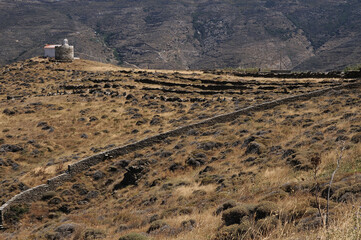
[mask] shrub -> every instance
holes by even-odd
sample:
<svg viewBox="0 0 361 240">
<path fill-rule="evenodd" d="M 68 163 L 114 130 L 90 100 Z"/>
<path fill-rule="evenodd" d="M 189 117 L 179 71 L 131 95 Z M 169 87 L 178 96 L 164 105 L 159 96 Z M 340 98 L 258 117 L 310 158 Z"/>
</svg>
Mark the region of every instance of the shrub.
<svg viewBox="0 0 361 240">
<path fill-rule="evenodd" d="M 289 212 L 285 213 L 287 215 L 281 217 L 283 217 L 286 219 L 291 220 L 289 221 L 295 220 L 312 215 L 319 213 L 317 212 L 319 211 L 315 208 L 309 206 L 308 202 L 303 202 L 305 203 L 298 204 L 292 208 Z"/>
<path fill-rule="evenodd" d="M 271 216 L 264 219 L 259 220 L 256 224 L 256 228 L 262 235 L 266 235 L 270 233 L 276 228 L 277 228 L 279 221 L 275 216 Z"/>
<path fill-rule="evenodd" d="M 128 234 L 119 238 L 119 240 L 148 240 L 148 238 L 142 234 L 138 233 L 132 233 Z"/>
<path fill-rule="evenodd" d="M 29 212 L 29 206 L 27 205 L 22 205 L 21 204 L 17 205 L 11 206 L 9 211 L 7 212 L 6 212 L 5 216 L 4 216 L 7 221 L 13 224 L 17 223 L 23 215 Z"/>
<path fill-rule="evenodd" d="M 229 200 L 231 201 L 228 201 L 224 203 L 220 206 L 217 209 L 215 213 L 217 214 L 215 215 L 219 215 L 222 212 L 226 210 L 231 208 L 236 207 L 237 203 L 233 200 Z"/>
<path fill-rule="evenodd" d="M 248 239 L 252 238 L 252 225 L 249 220 L 244 220 L 239 224 L 234 224 L 223 228 L 218 232 L 216 236 L 213 240 L 231 240 L 244 239 Z"/>
<path fill-rule="evenodd" d="M 167 225 L 164 221 L 160 220 L 156 220 L 158 221 L 155 221 L 152 223 L 151 224 L 147 231 L 147 233 L 149 233 L 159 229 L 165 226 L 167 226 Z"/>
<path fill-rule="evenodd" d="M 331 197 L 337 201 L 339 201 L 342 196 L 347 193 L 354 194 L 361 192 L 361 183 L 357 183 L 351 186 L 347 186 L 339 189 L 335 191 L 335 193 Z"/>
<path fill-rule="evenodd" d="M 51 191 L 44 193 L 41 199 L 44 201 L 51 199 L 56 196 L 56 192 L 54 191 Z"/>
<path fill-rule="evenodd" d="M 179 209 L 179 214 L 182 215 L 188 215 L 192 214 L 193 210 L 193 209 L 188 207 L 184 207 L 184 208 Z"/>
<path fill-rule="evenodd" d="M 265 201 L 265 202 L 260 202 L 256 208 L 255 215 L 255 219 L 257 220 L 265 218 L 278 211 L 278 208 L 276 204 L 272 202 Z"/>
<path fill-rule="evenodd" d="M 84 234 L 84 240 L 99 239 L 107 238 L 106 237 L 106 235 L 104 231 L 103 230 L 95 229 L 87 229 Z"/>
<path fill-rule="evenodd" d="M 280 189 L 281 190 L 274 191 L 266 195 L 263 199 L 265 201 L 278 201 L 278 200 L 286 198 L 289 195 L 286 192 Z"/>
<path fill-rule="evenodd" d="M 183 229 L 191 229 L 195 227 L 196 225 L 196 221 L 193 219 L 188 219 L 190 220 L 186 220 L 182 221 L 181 225 Z"/>
<path fill-rule="evenodd" d="M 223 212 L 222 216 L 222 220 L 224 221 L 226 226 L 229 226 L 235 224 L 240 224 L 243 217 L 247 216 L 249 214 L 249 210 L 245 207 L 241 206 L 237 207 L 231 208 Z"/>
<path fill-rule="evenodd" d="M 344 70 L 345 72 L 350 71 L 356 71 L 361 69 L 361 64 L 357 64 L 355 65 L 347 66 Z"/>
</svg>

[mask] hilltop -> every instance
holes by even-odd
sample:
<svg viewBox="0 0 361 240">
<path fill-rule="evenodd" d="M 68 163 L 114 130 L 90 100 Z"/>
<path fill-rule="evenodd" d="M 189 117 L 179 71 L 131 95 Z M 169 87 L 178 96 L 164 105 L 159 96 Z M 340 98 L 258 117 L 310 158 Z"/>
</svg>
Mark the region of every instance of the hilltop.
<svg viewBox="0 0 361 240">
<path fill-rule="evenodd" d="M 7 229 L 0 231 L 0 239 L 117 239 L 128 234 L 135 234 L 141 239 L 210 239 L 214 240 L 245 239 L 313 239 L 326 236 L 331 239 L 352 238 L 360 234 L 356 209 L 360 194 L 359 180 L 361 135 L 360 95 L 359 88 L 341 88 L 346 84 L 357 87 L 358 79 L 326 78 L 316 79 L 258 78 L 187 71 L 151 70 L 127 69 L 85 60 L 76 60 L 71 63 L 60 63 L 41 58 L 34 58 L 8 65 L 0 69 L 0 127 L 0 202 L 3 204 L 20 192 L 44 183 L 49 179 L 60 174 L 71 174 L 71 178 L 42 195 L 36 202 L 27 201 L 13 206 L 5 215 Z M 328 186 L 332 172 L 336 169 L 337 159 L 342 159 L 330 192 L 330 228 L 323 228 L 319 212 L 325 216 Z M 84 171 L 69 172 L 78 161 L 97 154 L 106 156 L 100 163 L 91 165 Z M 133 149 L 129 147 L 122 154 L 114 155 L 118 146 L 137 146 L 141 141 L 177 129 L 185 129 Z M 309 97 L 296 99 L 290 97 L 330 87 L 335 89 L 319 92 Z M 224 115 L 221 122 L 216 116 L 242 110 L 249 109 L 238 116 Z M 192 128 L 180 128 L 203 121 L 206 123 Z M 264 103 L 269 103 L 269 107 L 252 107 Z M 111 157 L 100 152 L 110 151 Z"/>
<path fill-rule="evenodd" d="M 360 32 L 360 2 L 355 0 L 341 1 L 328 0 L 312 1 L 281 1 L 265 0 L 243 1 L 239 0 L 223 1 L 204 0 L 200 1 L 187 0 L 179 1 L 131 1 L 127 0 L 111 1 L 66 0 L 58 1 L 29 1 L 21 0 L 13 1 L 5 0 L 0 2 L 0 43 L 3 50 L 0 54 L 0 64 L 6 64 L 42 54 L 42 48 L 45 43 L 58 43 L 66 36 L 75 47 L 76 53 L 82 58 L 122 65 L 126 67 L 134 67 L 154 69 L 193 69 L 236 68 L 280 68 L 280 59 L 282 69 L 322 71 L 341 70 L 347 66 L 359 63 L 361 53 L 359 44 Z"/>
</svg>

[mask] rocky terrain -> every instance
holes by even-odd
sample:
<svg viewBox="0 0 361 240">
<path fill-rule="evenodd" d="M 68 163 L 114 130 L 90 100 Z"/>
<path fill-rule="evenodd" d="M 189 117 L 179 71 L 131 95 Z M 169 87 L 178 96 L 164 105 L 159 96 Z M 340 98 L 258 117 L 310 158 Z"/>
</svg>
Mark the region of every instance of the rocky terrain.
<svg viewBox="0 0 361 240">
<path fill-rule="evenodd" d="M 242 239 L 329 239 L 353 239 L 360 235 L 359 219 L 361 130 L 360 97 L 358 88 L 345 89 L 328 92 L 310 99 L 288 102 L 263 111 L 254 111 L 228 122 L 218 123 L 193 129 L 177 136 L 172 136 L 121 156 L 107 159 L 83 172 L 73 175 L 71 180 L 44 194 L 39 201 L 15 205 L 5 214 L 6 228 L 0 231 L 0 239 L 119 239 L 123 240 L 146 239 L 206 239 L 219 240 Z M 327 78 L 305 78 L 301 79 L 240 77 L 232 75 L 197 71 L 165 71 L 128 69 L 84 60 L 77 60 L 71 63 L 60 63 L 41 58 L 34 58 L 8 65 L 0 69 L 0 203 L 4 203 L 17 194 L 66 171 L 67 166 L 89 156 L 219 115 L 278 99 L 358 81 L 357 79 Z M 328 199 L 328 184 L 334 169 L 337 169 Z M 327 198 L 329 202 L 328 229 L 323 221 L 327 212 Z"/>
<path fill-rule="evenodd" d="M 341 70 L 347 66 L 359 63 L 361 53 L 359 44 L 360 32 L 360 2 L 355 0 L 339 1 L 330 0 L 310 1 L 289 1 L 260 0 L 250 1 L 240 0 L 222 1 L 206 0 L 196 1 L 192 0 L 172 1 L 131 1 L 127 0 L 113 1 L 64 0 L 60 1 L 40 0 L 35 1 L 21 0 L 1 0 L 0 5 L 0 43 L 2 47 L 0 61 L 2 65 L 42 54 L 42 46 L 47 43 L 59 43 L 66 36 L 75 47 L 77 56 L 91 60 L 114 63 L 130 67 L 166 69 L 260 68 L 324 71 Z"/>
</svg>

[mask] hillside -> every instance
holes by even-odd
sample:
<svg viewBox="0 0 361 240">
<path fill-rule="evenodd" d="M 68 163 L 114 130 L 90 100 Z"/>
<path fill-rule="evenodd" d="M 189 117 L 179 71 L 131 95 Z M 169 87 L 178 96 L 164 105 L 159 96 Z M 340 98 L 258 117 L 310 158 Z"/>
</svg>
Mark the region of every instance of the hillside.
<svg viewBox="0 0 361 240">
<path fill-rule="evenodd" d="M 43 194 L 34 202 L 28 200 L 13 206 L 5 215 L 5 229 L 0 230 L 0 239 L 173 239 L 182 240 L 281 239 L 353 239 L 360 235 L 357 209 L 361 190 L 359 184 L 360 176 L 361 130 L 360 99 L 359 88 L 341 88 L 346 84 L 359 84 L 357 79 L 299 79 L 255 78 L 187 71 L 167 71 L 127 69 L 85 60 L 76 60 L 71 63 L 60 63 L 41 58 L 34 58 L 8 65 L 0 69 L 0 133 L 0 203 L 4 204 L 18 193 L 41 184 L 60 174 L 68 174 L 70 178 Z M 322 218 L 326 211 L 328 184 L 332 173 L 336 168 L 337 159 L 342 159 L 330 192 L 329 229 L 322 228 Z M 95 154 L 107 156 L 99 163 L 90 165 L 82 172 L 74 168 L 79 161 Z M 290 97 L 331 87 L 337 88 L 317 93 L 309 97 L 296 99 Z M 218 116 L 248 108 L 243 114 Z M 202 121 L 206 122 L 191 128 L 182 128 Z M 128 146 L 122 153 L 117 147 Z M 163 133 L 171 133 L 177 133 L 155 138 Z M 134 238 L 123 238 L 131 233 Z M 148 142 L 141 139 L 155 139 Z"/>
<path fill-rule="evenodd" d="M 339 1 L 330 0 L 312 1 L 284 1 L 262 0 L 248 1 L 242 0 L 220 1 L 209 0 L 195 1 L 191 0 L 173 1 L 131 1 L 127 0 L 111 1 L 98 1 L 73 0 L 51 1 L 2 0 L 0 4 L 0 43 L 3 50 L 0 54 L 0 64 L 5 64 L 42 54 L 42 46 L 46 43 L 58 43 L 66 36 L 76 47 L 76 52 L 80 57 L 92 60 L 119 64 L 123 66 L 156 69 L 185 69 L 244 68 L 279 68 L 280 62 L 283 69 L 322 71 L 341 70 L 346 66 L 359 63 L 361 53 L 359 44 L 360 32 L 360 15 L 361 3 L 355 0 Z"/>
</svg>

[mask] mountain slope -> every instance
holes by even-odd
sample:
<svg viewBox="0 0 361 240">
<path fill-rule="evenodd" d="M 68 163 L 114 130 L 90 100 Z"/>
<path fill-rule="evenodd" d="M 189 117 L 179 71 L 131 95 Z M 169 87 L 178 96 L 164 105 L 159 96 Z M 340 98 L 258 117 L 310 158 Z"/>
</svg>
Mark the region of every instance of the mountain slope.
<svg viewBox="0 0 361 240">
<path fill-rule="evenodd" d="M 13 1 L 5 0 L 0 3 L 0 42 L 5 49 L 0 55 L 0 65 L 42 53 L 41 46 L 48 42 L 59 42 L 66 36 L 75 46 L 80 57 L 95 60 L 117 62 L 125 66 L 136 66 L 142 68 L 191 69 L 237 67 L 283 68 L 299 70 L 319 70 L 342 69 L 347 65 L 357 63 L 360 55 L 359 46 L 360 2 L 355 0 L 343 1 L 324 0 L 318 1 L 256 1 L 237 0 L 227 1 L 204 0 L 198 1 L 189 0 L 177 1 L 131 1 L 127 0 L 111 1 L 92 1 L 74 0 L 52 1 Z"/>
<path fill-rule="evenodd" d="M 361 135 L 360 88 L 335 88 L 309 99 L 291 97 L 316 90 L 353 82 L 355 87 L 361 84 L 354 79 L 319 78 L 303 79 L 243 77 L 191 71 L 169 71 L 133 70 L 86 60 L 59 63 L 42 58 L 33 58 L 0 68 L 0 206 L 28 188 L 27 198 L 17 202 L 13 200 L 4 216 L 4 229 L 0 229 L 0 239 L 102 239 L 121 240 L 128 239 L 166 240 L 305 239 L 357 239 L 361 231 L 355 206 L 359 206 L 361 195 Z M 322 219 L 325 215 L 329 182 L 338 158 L 341 162 L 330 191 L 330 228 L 322 228 Z M 46 180 L 63 173 L 71 177 L 44 191 L 28 189 L 43 184 L 52 185 Z M 212 117 L 246 108 L 242 115 L 228 115 L 219 122 Z M 183 128 L 204 121 L 208 123 Z M 113 150 L 125 145 L 124 151 Z M 103 159 L 95 165 L 96 159 Z"/>
</svg>

